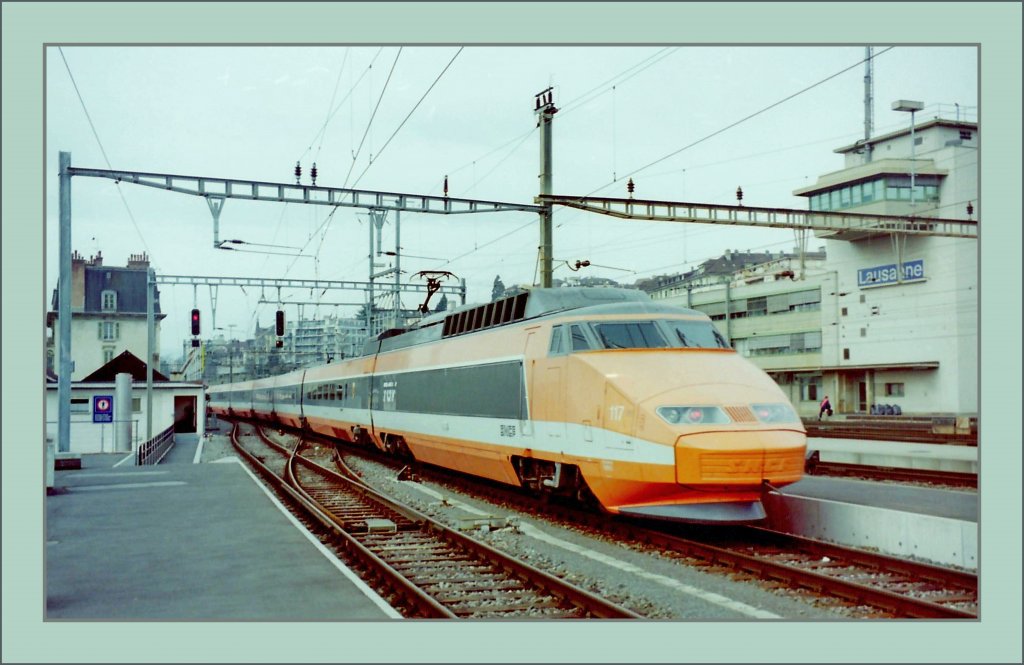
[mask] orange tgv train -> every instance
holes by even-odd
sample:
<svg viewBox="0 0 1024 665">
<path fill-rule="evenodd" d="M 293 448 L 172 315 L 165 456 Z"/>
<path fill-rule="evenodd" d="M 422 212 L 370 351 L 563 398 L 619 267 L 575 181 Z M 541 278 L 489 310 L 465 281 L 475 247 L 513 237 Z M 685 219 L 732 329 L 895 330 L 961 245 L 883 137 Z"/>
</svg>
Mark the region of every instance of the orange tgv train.
<svg viewBox="0 0 1024 665">
<path fill-rule="evenodd" d="M 209 387 L 209 406 L 214 413 L 262 420 L 310 430 L 345 441 L 369 444 L 396 455 L 525 488 L 596 501 L 605 511 L 629 516 L 692 522 L 752 522 L 766 517 L 760 498 L 764 482 L 779 487 L 802 478 L 807 432 L 783 393 L 765 373 L 735 352 L 702 312 L 656 303 L 639 290 L 595 288 L 535 289 L 497 301 L 430 316 L 411 328 L 390 330 L 368 343 L 362 356 L 269 378 Z"/>
</svg>

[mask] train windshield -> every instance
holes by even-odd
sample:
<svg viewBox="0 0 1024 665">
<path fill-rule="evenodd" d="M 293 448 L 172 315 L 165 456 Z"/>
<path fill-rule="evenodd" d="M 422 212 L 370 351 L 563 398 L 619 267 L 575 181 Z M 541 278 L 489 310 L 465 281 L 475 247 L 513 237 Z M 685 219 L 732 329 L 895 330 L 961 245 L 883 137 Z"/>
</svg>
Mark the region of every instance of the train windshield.
<svg viewBox="0 0 1024 665">
<path fill-rule="evenodd" d="M 653 322 L 647 321 L 643 322 L 594 323 L 593 328 L 603 347 L 609 349 L 646 348 L 660 348 L 669 347 L 668 343 Z"/>
<path fill-rule="evenodd" d="M 669 327 L 671 340 L 673 345 L 691 348 L 731 348 L 725 339 L 709 321 L 694 321 L 674 320 L 663 322 Z"/>
<path fill-rule="evenodd" d="M 727 349 L 732 348 L 710 321 L 692 320 L 660 320 L 656 321 L 605 322 L 592 322 L 587 326 L 598 343 L 596 348 L 614 349 L 669 348 Z M 587 349 L 581 325 L 573 325 L 575 330 L 572 339 L 572 351 Z"/>
</svg>

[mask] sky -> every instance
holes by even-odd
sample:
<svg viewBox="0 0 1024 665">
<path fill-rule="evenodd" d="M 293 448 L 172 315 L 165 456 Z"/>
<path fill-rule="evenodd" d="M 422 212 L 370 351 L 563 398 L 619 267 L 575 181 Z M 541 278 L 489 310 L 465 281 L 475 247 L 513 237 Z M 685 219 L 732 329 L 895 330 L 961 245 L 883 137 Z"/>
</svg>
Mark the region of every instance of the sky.
<svg viewBox="0 0 1024 665">
<path fill-rule="evenodd" d="M 631 177 L 637 198 L 734 205 L 738 185 L 746 205 L 807 209 L 806 200 L 791 193 L 844 166 L 835 150 L 864 137 L 864 45 L 859 46 L 432 47 L 255 47 L 51 46 L 46 48 L 46 299 L 58 283 L 58 151 L 69 151 L 76 167 L 293 183 L 297 160 L 307 184 L 311 164 L 317 163 L 319 185 L 441 196 L 446 175 L 451 197 L 531 204 L 538 192 L 539 144 L 533 96 L 551 85 L 558 110 L 553 122 L 554 194 L 624 197 Z M 72 246 L 86 257 L 102 251 L 105 265 L 124 266 L 130 255 L 146 252 L 159 275 L 368 280 L 368 213 L 361 209 L 227 200 L 220 218 L 220 235 L 275 254 L 214 249 L 213 222 L 205 201 L 197 197 L 78 176 L 72 184 Z M 556 207 L 554 214 L 554 277 L 605 276 L 627 285 L 646 277 L 684 271 L 727 250 L 794 251 L 792 231 L 620 220 Z M 496 275 L 507 285 L 537 283 L 539 223 L 534 213 L 502 212 L 450 216 L 403 213 L 399 224 L 405 282 L 421 270 L 446 270 L 467 281 L 468 302 L 487 301 Z M 874 135 L 909 127 L 909 114 L 890 110 L 898 98 L 923 101 L 918 123 L 938 115 L 978 120 L 978 56 L 974 46 L 874 46 Z M 277 292 L 220 287 L 214 316 L 208 287 L 161 285 L 161 355 L 178 358 L 194 304 L 204 311 L 204 338 L 225 333 L 242 338 L 273 322 Z M 329 303 L 363 301 L 358 292 L 282 291 L 281 299 L 320 302 L 303 306 L 301 316 L 352 315 L 359 308 Z M 382 236 L 385 250 L 394 251 L 396 221 L 390 212 Z M 593 266 L 573 274 L 566 265 L 587 259 Z M 419 297 L 406 293 L 402 304 L 412 309 Z M 299 316 L 297 305 L 285 306 L 288 318 Z M 382 256 L 378 272 L 394 259 Z"/>
</svg>

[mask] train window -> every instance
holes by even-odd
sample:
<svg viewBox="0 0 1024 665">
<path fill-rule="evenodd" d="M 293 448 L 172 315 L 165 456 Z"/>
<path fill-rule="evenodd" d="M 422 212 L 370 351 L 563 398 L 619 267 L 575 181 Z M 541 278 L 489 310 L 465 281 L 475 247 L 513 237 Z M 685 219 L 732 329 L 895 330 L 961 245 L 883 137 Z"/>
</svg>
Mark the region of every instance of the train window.
<svg viewBox="0 0 1024 665">
<path fill-rule="evenodd" d="M 604 348 L 613 349 L 642 348 L 666 348 L 668 344 L 652 322 L 647 322 L 599 323 L 594 324 L 598 337 Z"/>
<path fill-rule="evenodd" d="M 549 349 L 549 355 L 560 355 L 565 353 L 564 335 L 563 334 L 564 326 L 559 325 L 552 328 L 552 334 Z"/>
<path fill-rule="evenodd" d="M 571 325 L 571 347 L 573 351 L 590 349 L 591 345 L 586 336 L 581 325 Z"/>
<path fill-rule="evenodd" d="M 691 348 L 730 348 L 729 344 L 713 325 L 705 321 L 686 321 L 677 320 L 666 322 L 670 329 L 670 335 L 673 345 Z"/>
</svg>

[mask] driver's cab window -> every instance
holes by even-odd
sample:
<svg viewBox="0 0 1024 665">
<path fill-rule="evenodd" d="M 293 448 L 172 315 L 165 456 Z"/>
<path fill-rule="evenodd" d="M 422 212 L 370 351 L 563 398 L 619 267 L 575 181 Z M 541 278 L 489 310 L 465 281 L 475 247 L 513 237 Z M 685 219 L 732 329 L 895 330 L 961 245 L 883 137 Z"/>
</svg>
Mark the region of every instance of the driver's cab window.
<svg viewBox="0 0 1024 665">
<path fill-rule="evenodd" d="M 570 329 L 571 347 L 573 351 L 586 350 L 592 348 L 583 330 L 582 326 L 578 325 L 572 325 Z"/>
<path fill-rule="evenodd" d="M 566 345 L 564 337 L 564 325 L 557 325 L 552 328 L 552 334 L 549 349 L 549 355 L 553 356 L 566 354 Z"/>
</svg>

